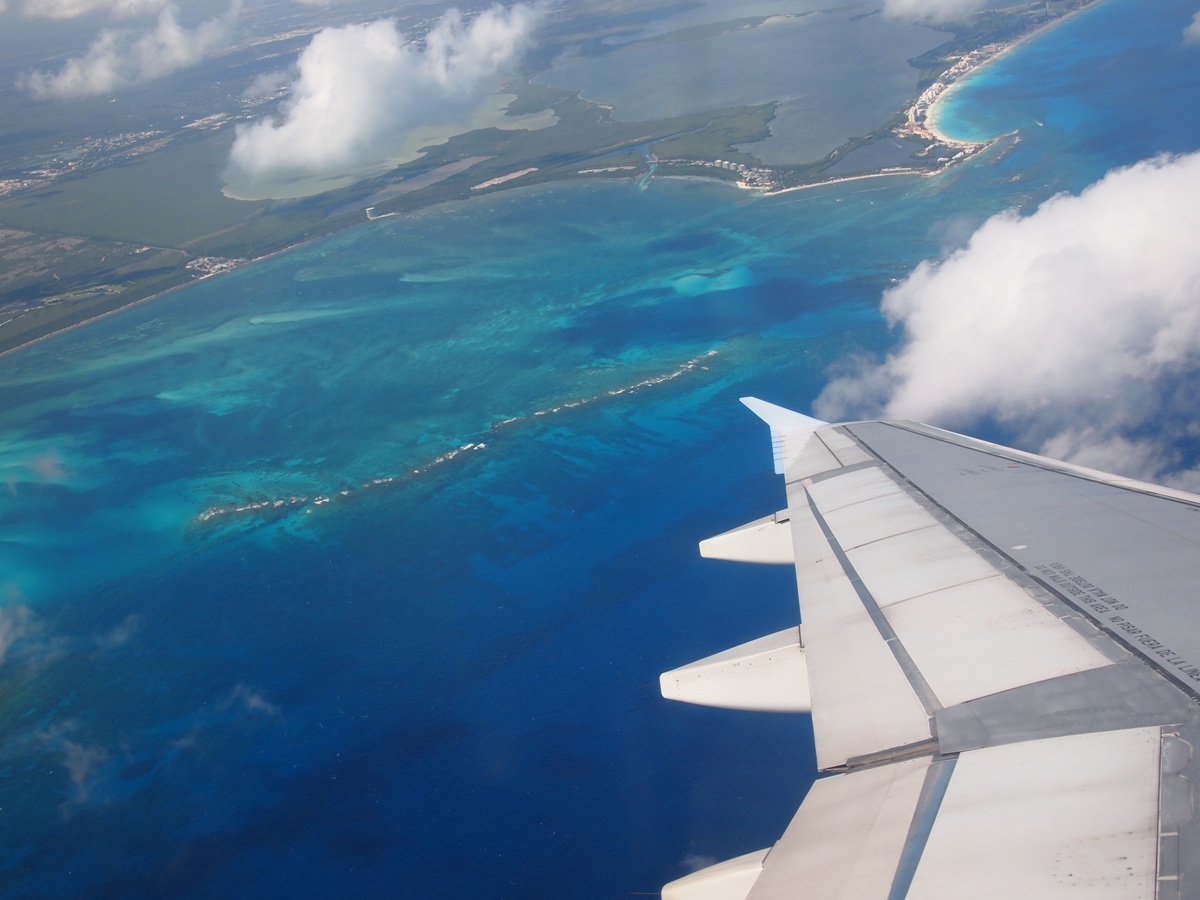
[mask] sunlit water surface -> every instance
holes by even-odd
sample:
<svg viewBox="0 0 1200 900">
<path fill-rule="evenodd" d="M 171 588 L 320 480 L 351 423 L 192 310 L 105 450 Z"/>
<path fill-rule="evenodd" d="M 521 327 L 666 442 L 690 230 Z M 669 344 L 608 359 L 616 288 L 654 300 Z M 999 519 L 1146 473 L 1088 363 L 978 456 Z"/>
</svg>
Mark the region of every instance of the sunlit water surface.
<svg viewBox="0 0 1200 900">
<path fill-rule="evenodd" d="M 735 400 L 748 392 L 804 408 L 841 359 L 886 350 L 895 339 L 874 311 L 883 289 L 991 213 L 1085 186 L 1109 168 L 1156 153 L 1200 148 L 1200 124 L 1168 97 L 1194 97 L 1200 50 L 1182 46 L 1187 4 L 1112 0 L 1015 52 L 957 95 L 945 126 L 991 134 L 1020 131 L 978 160 L 933 179 L 876 179 L 764 198 L 703 181 L 579 184 L 519 191 L 381 221 L 192 287 L 0 360 L 0 654 L 0 881 L 9 896 L 342 896 L 615 897 L 654 890 L 694 865 L 770 845 L 806 790 L 813 759 L 807 719 L 672 706 L 657 696 L 659 671 L 794 622 L 794 588 L 787 568 L 750 569 L 697 559 L 695 541 L 780 506 L 766 432 Z"/>
</svg>

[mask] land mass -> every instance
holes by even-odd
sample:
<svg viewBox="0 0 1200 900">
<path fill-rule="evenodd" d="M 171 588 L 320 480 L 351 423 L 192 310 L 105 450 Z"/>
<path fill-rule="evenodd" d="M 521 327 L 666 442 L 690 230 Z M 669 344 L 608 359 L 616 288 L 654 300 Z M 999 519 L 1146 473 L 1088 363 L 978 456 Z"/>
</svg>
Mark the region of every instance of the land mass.
<svg viewBox="0 0 1200 900">
<path fill-rule="evenodd" d="M 536 130 L 477 129 L 425 148 L 421 158 L 347 187 L 296 200 L 243 202 L 220 197 L 217 190 L 233 123 L 254 118 L 268 98 L 226 97 L 220 109 L 173 128 L 138 127 L 77 143 L 0 170 L 0 355 L 177 288 L 366 221 L 406 214 L 422 207 L 512 188 L 582 178 L 648 179 L 665 176 L 699 176 L 724 180 L 750 190 L 771 193 L 859 178 L 903 174 L 931 175 L 986 149 L 990 144 L 958 141 L 938 131 L 934 111 L 946 88 L 1021 41 L 1098 0 L 1043 0 L 1029 5 L 979 12 L 967 25 L 947 27 L 948 41 L 910 62 L 919 72 L 915 96 L 872 133 L 851 139 L 825 157 L 803 165 L 765 166 L 747 148 L 769 136 L 776 103 L 742 106 L 647 122 L 616 120 L 611 108 L 532 80 L 551 60 L 533 57 L 524 75 L 505 87 L 514 97 L 506 112 L 512 116 L 552 111 L 556 124 Z M 886 141 L 901 161 L 871 165 L 872 147 Z M 596 24 L 587 40 L 614 36 L 610 26 Z M 752 28 L 760 20 L 740 19 L 715 28 Z M 689 40 L 690 31 L 654 40 Z M 262 47 L 244 48 L 248 62 Z M 288 34 L 281 54 L 299 39 Z"/>
</svg>

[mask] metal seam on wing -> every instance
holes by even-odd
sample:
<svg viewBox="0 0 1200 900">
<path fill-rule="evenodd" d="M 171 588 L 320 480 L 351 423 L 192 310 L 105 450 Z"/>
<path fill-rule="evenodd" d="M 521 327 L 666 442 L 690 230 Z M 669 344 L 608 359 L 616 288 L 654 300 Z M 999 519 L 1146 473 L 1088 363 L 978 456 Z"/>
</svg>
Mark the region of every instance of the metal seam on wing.
<svg viewBox="0 0 1200 900">
<path fill-rule="evenodd" d="M 862 581 L 850 560 L 837 542 L 823 517 L 809 495 L 808 500 L 811 513 L 827 539 L 834 554 L 879 633 L 896 659 L 903 673 L 929 717 L 943 706 L 903 645 Z"/>
</svg>

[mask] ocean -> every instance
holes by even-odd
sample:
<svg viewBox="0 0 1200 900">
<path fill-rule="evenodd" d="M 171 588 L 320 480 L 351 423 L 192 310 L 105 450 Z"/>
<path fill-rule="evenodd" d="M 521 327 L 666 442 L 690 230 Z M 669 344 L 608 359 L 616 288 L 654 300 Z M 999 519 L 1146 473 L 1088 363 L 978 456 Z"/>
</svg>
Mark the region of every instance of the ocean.
<svg viewBox="0 0 1200 900">
<path fill-rule="evenodd" d="M 795 622 L 792 572 L 699 560 L 696 541 L 779 508 L 784 496 L 771 466 L 767 429 L 736 402 L 748 393 L 802 410 L 849 359 L 881 355 L 899 339 L 876 312 L 881 293 L 923 259 L 942 255 L 991 214 L 1083 188 L 1108 170 L 1155 154 L 1200 149 L 1200 126 L 1188 102 L 1200 81 L 1200 48 L 1181 42 L 1194 9 L 1184 2 L 1108 0 L 1005 55 L 956 91 L 941 123 L 950 133 L 1003 137 L 992 150 L 935 178 L 872 178 L 763 198 L 707 181 L 585 182 L 512 191 L 375 222 L 212 279 L 0 359 L 0 835 L 3 896 L 425 896 L 611 898 L 651 892 L 694 867 L 772 844 L 805 794 L 814 762 L 807 718 L 682 707 L 658 697 L 658 672 Z"/>
</svg>

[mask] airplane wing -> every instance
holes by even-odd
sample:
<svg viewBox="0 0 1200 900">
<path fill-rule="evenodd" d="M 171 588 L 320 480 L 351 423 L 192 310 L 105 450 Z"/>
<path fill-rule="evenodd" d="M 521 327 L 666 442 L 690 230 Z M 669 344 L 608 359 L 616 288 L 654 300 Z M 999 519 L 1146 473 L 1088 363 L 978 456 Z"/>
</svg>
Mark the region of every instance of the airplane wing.
<svg viewBox="0 0 1200 900">
<path fill-rule="evenodd" d="M 661 675 L 663 696 L 706 705 L 812 713 L 819 777 L 778 843 L 694 873 L 663 887 L 664 900 L 771 900 L 788 897 L 906 900 L 921 898 L 1175 898 L 1200 896 L 1200 825 L 1194 811 L 1200 735 L 1200 497 L 1070 465 L 910 422 L 877 421 L 830 425 L 749 397 L 742 401 L 770 425 L 776 470 L 786 478 L 786 509 L 702 542 L 705 557 L 795 565 L 801 624 Z"/>
</svg>

